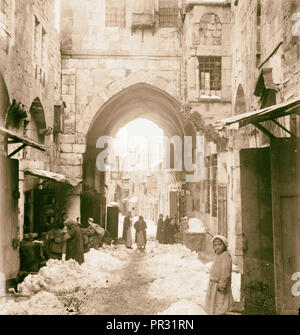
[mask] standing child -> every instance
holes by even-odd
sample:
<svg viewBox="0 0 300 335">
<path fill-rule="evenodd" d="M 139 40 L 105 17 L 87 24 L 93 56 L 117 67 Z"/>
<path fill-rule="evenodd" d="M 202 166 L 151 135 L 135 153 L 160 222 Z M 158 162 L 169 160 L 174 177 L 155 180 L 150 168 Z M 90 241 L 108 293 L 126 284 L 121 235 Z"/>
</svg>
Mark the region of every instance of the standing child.
<svg viewBox="0 0 300 335">
<path fill-rule="evenodd" d="M 231 257 L 228 251 L 227 252 L 228 243 L 227 239 L 221 235 L 216 235 L 212 240 L 215 253 L 215 258 L 210 270 L 210 278 L 208 287 L 206 295 L 206 312 L 210 315 L 221 314 L 225 314 L 229 311 L 232 301 L 231 280 L 232 262 Z"/>
</svg>

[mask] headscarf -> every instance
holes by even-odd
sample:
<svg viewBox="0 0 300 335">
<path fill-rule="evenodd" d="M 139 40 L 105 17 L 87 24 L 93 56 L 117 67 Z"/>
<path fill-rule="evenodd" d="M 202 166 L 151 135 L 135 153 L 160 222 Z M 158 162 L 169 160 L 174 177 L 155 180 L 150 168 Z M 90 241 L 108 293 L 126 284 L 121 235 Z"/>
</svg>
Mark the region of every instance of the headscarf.
<svg viewBox="0 0 300 335">
<path fill-rule="evenodd" d="M 212 240 L 212 244 L 213 243 L 215 239 L 220 239 L 224 244 L 227 250 L 228 246 L 228 241 L 226 237 L 222 235 L 215 235 Z"/>
<path fill-rule="evenodd" d="M 74 220 L 70 218 L 69 218 L 63 222 L 65 223 L 64 224 L 68 227 L 70 227 L 74 225 L 77 225 L 77 222 Z"/>
</svg>

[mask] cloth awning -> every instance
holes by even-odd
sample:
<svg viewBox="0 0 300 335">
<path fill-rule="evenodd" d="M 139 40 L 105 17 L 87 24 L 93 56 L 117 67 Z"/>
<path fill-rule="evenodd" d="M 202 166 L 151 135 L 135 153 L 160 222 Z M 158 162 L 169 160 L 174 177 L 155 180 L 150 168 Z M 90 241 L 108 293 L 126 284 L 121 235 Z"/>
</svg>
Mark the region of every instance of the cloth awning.
<svg viewBox="0 0 300 335">
<path fill-rule="evenodd" d="M 8 156 L 11 157 L 26 146 L 30 146 L 37 149 L 42 151 L 46 151 L 46 146 L 32 140 L 26 137 L 20 135 L 12 131 L 0 126 L 0 132 L 4 133 L 11 141 L 8 142 L 8 144 L 17 143 L 21 143 L 23 144 Z"/>
<path fill-rule="evenodd" d="M 237 129 L 245 126 L 249 124 L 257 124 L 261 122 L 277 119 L 277 118 L 289 115 L 296 113 L 300 113 L 300 97 L 298 97 L 289 101 L 264 108 L 259 110 L 238 115 L 228 118 L 222 120 L 215 123 L 215 129 L 221 130 L 225 127 L 233 127 Z"/>
<path fill-rule="evenodd" d="M 52 180 L 59 182 L 66 183 L 74 187 L 78 185 L 82 180 L 75 178 L 76 177 L 66 176 L 66 175 L 48 171 L 39 169 L 31 169 L 27 168 L 23 170 L 25 174 L 29 174 L 40 178 Z"/>
</svg>

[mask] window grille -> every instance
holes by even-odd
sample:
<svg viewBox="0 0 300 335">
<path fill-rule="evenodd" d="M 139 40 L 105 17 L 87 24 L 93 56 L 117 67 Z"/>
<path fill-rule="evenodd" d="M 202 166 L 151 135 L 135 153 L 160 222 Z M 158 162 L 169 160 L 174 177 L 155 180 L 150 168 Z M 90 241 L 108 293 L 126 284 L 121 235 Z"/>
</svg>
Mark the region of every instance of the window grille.
<svg viewBox="0 0 300 335">
<path fill-rule="evenodd" d="M 159 27 L 165 28 L 170 27 L 177 27 L 178 19 L 178 1 L 176 0 L 160 0 L 159 3 Z"/>
<path fill-rule="evenodd" d="M 125 27 L 125 1 L 123 0 L 106 0 L 105 19 L 105 25 L 108 27 Z"/>
<path fill-rule="evenodd" d="M 200 90 L 208 91 L 220 91 L 221 89 L 221 57 L 203 56 L 199 57 L 198 56 L 199 68 L 199 74 Z"/>
</svg>

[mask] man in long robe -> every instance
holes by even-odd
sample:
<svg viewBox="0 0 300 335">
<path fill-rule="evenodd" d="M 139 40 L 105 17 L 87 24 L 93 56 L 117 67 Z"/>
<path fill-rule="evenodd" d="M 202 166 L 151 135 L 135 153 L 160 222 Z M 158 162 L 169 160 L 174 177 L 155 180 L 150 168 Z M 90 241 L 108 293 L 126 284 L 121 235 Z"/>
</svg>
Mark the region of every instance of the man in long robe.
<svg viewBox="0 0 300 335">
<path fill-rule="evenodd" d="M 69 236 L 67 240 L 66 253 L 66 260 L 70 259 L 74 259 L 76 261 L 80 264 L 84 263 L 84 252 L 83 239 L 81 231 L 79 226 L 75 220 L 71 219 L 67 219 L 64 223 L 67 228 L 67 232 Z"/>
<path fill-rule="evenodd" d="M 157 225 L 156 240 L 160 243 L 164 242 L 163 241 L 163 214 L 160 214 L 159 217 L 159 221 L 158 219 Z"/>
<path fill-rule="evenodd" d="M 122 236 L 125 243 L 125 246 L 128 248 L 132 248 L 132 240 L 131 229 L 132 225 L 131 218 L 131 212 L 129 211 L 125 217 L 124 219 L 123 228 L 123 232 Z"/>
</svg>

